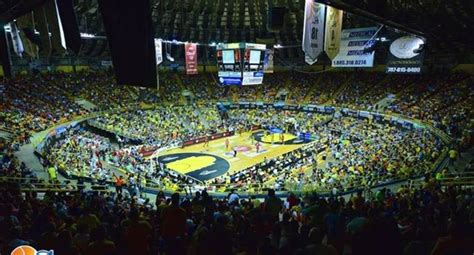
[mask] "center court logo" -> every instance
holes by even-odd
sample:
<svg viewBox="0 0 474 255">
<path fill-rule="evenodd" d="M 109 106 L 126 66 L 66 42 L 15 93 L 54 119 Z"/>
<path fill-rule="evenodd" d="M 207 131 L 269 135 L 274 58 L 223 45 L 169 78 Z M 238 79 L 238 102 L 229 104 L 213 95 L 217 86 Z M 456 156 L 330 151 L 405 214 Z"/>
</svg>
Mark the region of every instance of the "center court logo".
<svg viewBox="0 0 474 255">
<path fill-rule="evenodd" d="M 46 251 L 48 250 L 43 250 L 35 251 L 37 250 L 32 247 L 27 245 L 23 245 L 14 249 L 11 253 L 11 255 L 54 255 L 54 251 L 52 250 Z"/>
</svg>

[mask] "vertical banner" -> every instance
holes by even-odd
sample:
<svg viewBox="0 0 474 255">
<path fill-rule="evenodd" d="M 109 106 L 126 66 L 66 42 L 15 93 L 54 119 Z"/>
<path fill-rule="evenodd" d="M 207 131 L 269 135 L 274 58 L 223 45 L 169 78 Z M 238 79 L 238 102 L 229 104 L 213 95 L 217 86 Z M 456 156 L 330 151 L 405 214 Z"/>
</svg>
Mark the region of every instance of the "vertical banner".
<svg viewBox="0 0 474 255">
<path fill-rule="evenodd" d="M 274 69 L 273 64 L 274 50 L 272 49 L 268 49 L 265 51 L 264 62 L 264 73 L 273 73 Z"/>
<path fill-rule="evenodd" d="M 324 50 L 329 58 L 332 60 L 339 53 L 340 47 L 340 42 L 342 26 L 343 16 L 343 11 L 327 5 L 326 14 L 325 35 Z"/>
<path fill-rule="evenodd" d="M 322 4 L 315 2 L 315 0 L 306 0 L 305 4 L 304 23 L 302 45 L 302 49 L 305 53 L 305 61 L 310 65 L 314 64 L 317 60 L 317 58 L 323 50 L 324 38 L 324 29 L 325 21 L 324 23 L 326 6 Z"/>
<path fill-rule="evenodd" d="M 162 39 L 155 39 L 155 47 L 156 61 L 156 65 L 160 65 L 163 61 L 162 48 Z"/>
<path fill-rule="evenodd" d="M 197 44 L 193 43 L 185 43 L 186 72 L 186 74 L 191 75 L 196 74 L 198 73 L 197 66 Z"/>
<path fill-rule="evenodd" d="M 424 54 L 421 48 L 423 47 L 424 43 L 423 39 L 413 36 L 402 36 L 392 42 L 389 49 L 387 66 L 386 71 L 388 73 L 420 73 L 422 69 Z"/>
<path fill-rule="evenodd" d="M 24 51 L 24 49 L 23 44 L 21 39 L 19 30 L 16 25 L 15 22 L 10 22 L 11 34 L 10 32 L 11 36 L 13 45 L 13 48 L 16 54 L 21 58 Z"/>
<path fill-rule="evenodd" d="M 340 48 L 339 54 L 332 60 L 332 67 L 372 67 L 374 59 L 374 51 L 368 51 L 363 50 L 368 47 L 375 42 L 374 37 L 378 30 L 377 26 L 365 28 L 345 29 L 341 31 Z"/>
<path fill-rule="evenodd" d="M 32 12 L 30 12 L 20 17 L 16 18 L 16 23 L 18 28 L 20 32 L 19 34 L 23 44 L 24 50 L 29 56 L 33 58 L 37 58 L 38 56 L 38 46 L 39 42 L 35 42 L 33 39 L 28 37 L 25 31 L 29 31 L 34 30 L 33 16 Z M 39 36 L 36 37 L 39 39 Z M 31 34 L 35 35 L 34 33 Z"/>
</svg>

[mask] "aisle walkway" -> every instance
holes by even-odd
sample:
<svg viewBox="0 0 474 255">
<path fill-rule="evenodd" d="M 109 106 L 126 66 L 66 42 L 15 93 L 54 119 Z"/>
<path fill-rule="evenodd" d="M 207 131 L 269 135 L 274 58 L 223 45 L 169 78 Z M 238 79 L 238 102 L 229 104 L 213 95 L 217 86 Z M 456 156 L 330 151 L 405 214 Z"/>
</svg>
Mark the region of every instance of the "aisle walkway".
<svg viewBox="0 0 474 255">
<path fill-rule="evenodd" d="M 31 143 L 23 145 L 22 145 L 19 150 L 14 153 L 20 162 L 23 162 L 29 168 L 40 178 L 48 178 L 48 175 L 41 164 L 38 158 L 34 154 L 34 149 Z"/>
</svg>

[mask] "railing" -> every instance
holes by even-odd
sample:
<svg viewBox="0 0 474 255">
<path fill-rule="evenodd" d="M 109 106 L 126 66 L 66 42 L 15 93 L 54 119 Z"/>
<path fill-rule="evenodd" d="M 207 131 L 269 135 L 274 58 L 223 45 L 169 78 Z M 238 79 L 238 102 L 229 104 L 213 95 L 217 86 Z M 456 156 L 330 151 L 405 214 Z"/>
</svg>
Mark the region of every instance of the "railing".
<svg viewBox="0 0 474 255">
<path fill-rule="evenodd" d="M 441 178 L 439 180 L 442 186 L 474 186 L 474 173 L 472 172 L 465 172 L 463 173 L 456 173 L 442 174 Z"/>
<path fill-rule="evenodd" d="M 16 184 L 19 189 L 23 192 L 75 192 L 83 190 L 107 191 L 110 185 L 102 184 L 90 184 L 80 183 L 74 184 L 70 183 L 46 182 L 42 180 L 37 178 L 26 177 L 22 177 L 0 176 L 0 183 L 3 187 L 7 187 L 8 184 Z"/>
</svg>

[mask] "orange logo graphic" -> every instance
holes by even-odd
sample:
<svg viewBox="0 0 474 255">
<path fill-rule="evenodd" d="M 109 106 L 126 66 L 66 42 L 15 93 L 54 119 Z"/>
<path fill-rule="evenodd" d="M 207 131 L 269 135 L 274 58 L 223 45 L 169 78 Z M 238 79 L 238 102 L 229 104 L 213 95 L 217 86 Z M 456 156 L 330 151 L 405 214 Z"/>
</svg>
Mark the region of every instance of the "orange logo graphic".
<svg viewBox="0 0 474 255">
<path fill-rule="evenodd" d="M 23 245 L 15 248 L 11 253 L 11 255 L 54 255 L 54 251 L 52 250 L 48 250 L 50 251 L 44 250 L 36 251 L 36 249 L 28 245 Z"/>
<path fill-rule="evenodd" d="M 36 255 L 36 251 L 33 247 L 25 245 L 23 245 L 16 248 L 12 251 L 11 255 Z"/>
</svg>

